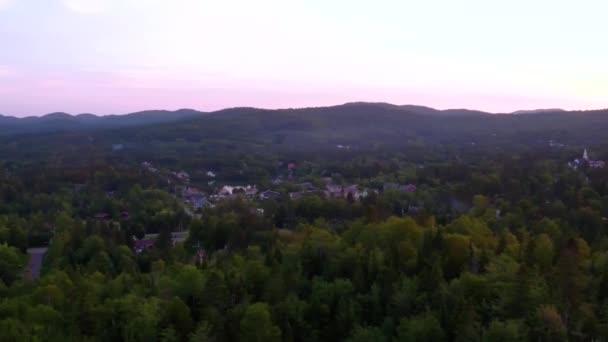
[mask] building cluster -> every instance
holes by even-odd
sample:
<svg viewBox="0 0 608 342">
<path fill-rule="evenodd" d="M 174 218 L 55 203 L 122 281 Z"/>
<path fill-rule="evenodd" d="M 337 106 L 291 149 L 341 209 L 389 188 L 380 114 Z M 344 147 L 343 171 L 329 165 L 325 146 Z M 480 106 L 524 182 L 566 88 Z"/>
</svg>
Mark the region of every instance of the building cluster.
<svg viewBox="0 0 608 342">
<path fill-rule="evenodd" d="M 200 215 L 200 213 L 194 214 L 192 210 L 215 207 L 214 203 L 235 198 L 242 198 L 249 201 L 262 200 L 280 200 L 286 198 L 297 200 L 310 195 L 319 195 L 326 198 L 343 199 L 359 201 L 373 194 L 379 193 L 379 191 L 371 189 L 355 184 L 339 184 L 330 177 L 325 177 L 319 182 L 305 182 L 294 184 L 296 165 L 294 161 L 280 163 L 279 167 L 285 168 L 287 172 L 278 176 L 270 182 L 276 187 L 286 182 L 290 183 L 288 188 L 297 190 L 285 193 L 275 188 L 260 191 L 256 185 L 232 185 L 224 184 L 211 191 L 206 192 L 191 185 L 190 176 L 186 171 L 169 171 L 167 181 L 174 189 L 176 197 L 183 201 L 186 206 L 186 211 L 191 215 Z M 146 250 L 154 248 L 156 237 L 148 235 L 141 239 L 134 239 L 133 248 L 137 254 Z M 416 184 L 383 183 L 382 191 L 398 191 L 412 193 L 417 191 Z M 215 171 L 205 170 L 201 173 L 206 176 L 208 185 L 213 187 L 217 175 Z M 145 161 L 140 166 L 147 172 L 156 173 L 160 171 L 149 162 Z M 186 238 L 178 233 L 173 233 L 172 240 L 174 245 Z M 107 220 L 111 218 L 106 214 L 99 214 L 96 218 L 100 220 Z M 256 214 L 263 215 L 263 210 L 258 208 L 252 208 Z M 417 211 L 418 207 L 409 206 L 408 213 Z M 205 258 L 204 250 L 198 257 L 199 261 Z M 342 146 L 341 148 L 347 149 L 351 146 Z"/>
<path fill-rule="evenodd" d="M 195 209 L 201 209 L 208 206 L 210 207 L 214 206 L 208 200 L 206 195 L 200 190 L 196 188 L 192 187 L 185 187 L 182 191 L 182 197 L 185 204 L 189 204 Z"/>
<path fill-rule="evenodd" d="M 192 186 L 190 182 L 190 175 L 184 171 L 169 171 L 168 183 L 175 186 L 175 193 L 189 208 L 197 210 L 209 207 L 215 207 L 213 203 L 239 197 L 250 201 L 259 200 L 279 200 L 286 198 L 297 200 L 309 195 L 319 195 L 326 198 L 345 199 L 359 201 L 378 191 L 366 188 L 357 184 L 338 184 L 330 177 L 324 177 L 320 183 L 305 182 L 294 184 L 294 178 L 297 168 L 296 161 L 277 162 L 278 168 L 285 168 L 286 174 L 280 174 L 271 181 L 272 185 L 279 186 L 285 182 L 289 182 L 292 189 L 294 185 L 298 189 L 285 193 L 275 189 L 268 189 L 261 191 L 254 185 L 230 185 L 226 184 L 216 187 L 214 191 L 204 192 Z M 387 191 L 391 190 L 412 193 L 416 191 L 416 184 L 385 183 L 382 190 Z M 208 180 L 207 184 L 211 187 L 215 186 L 216 172 L 204 169 L 203 173 Z M 150 162 L 142 162 L 142 168 L 150 172 L 159 172 Z M 348 148 L 351 146 L 342 146 L 342 148 Z"/>
<path fill-rule="evenodd" d="M 276 191 L 271 190 L 268 190 L 261 192 L 259 196 L 261 200 L 267 200 L 271 199 L 276 200 L 280 199 L 282 197 L 281 193 Z"/>
<path fill-rule="evenodd" d="M 141 165 L 144 170 L 153 173 L 157 173 L 158 171 L 158 169 L 153 166 L 150 162 L 146 161 L 144 161 Z"/>
<path fill-rule="evenodd" d="M 223 185 L 219 190 L 213 197 L 216 199 L 220 200 L 233 198 L 238 196 L 242 196 L 249 199 L 253 199 L 258 193 L 257 186 L 253 185 L 239 186 Z"/>
<path fill-rule="evenodd" d="M 133 235 L 133 249 L 137 255 L 146 250 L 154 248 L 157 239 L 159 234 L 147 234 L 144 238 L 138 239 Z M 173 246 L 179 243 L 183 243 L 188 237 L 188 232 L 173 232 L 171 235 L 171 241 Z"/>
<path fill-rule="evenodd" d="M 296 200 L 311 194 L 322 194 L 328 198 L 351 198 L 354 200 L 359 200 L 370 195 L 371 190 L 363 188 L 356 184 L 346 185 L 335 184 L 331 177 L 323 178 L 324 187 L 320 188 L 308 182 L 298 184 L 300 191 L 290 193 L 289 195 L 291 199 Z"/>
<path fill-rule="evenodd" d="M 587 166 L 592 169 L 599 169 L 604 168 L 606 164 L 605 161 L 599 160 L 592 160 L 590 159 L 588 154 L 587 149 L 585 149 L 581 158 L 577 158 L 572 161 L 568 162 L 568 166 L 575 170 L 577 170 L 585 166 Z"/>
<path fill-rule="evenodd" d="M 553 148 L 562 148 L 566 146 L 565 144 L 552 140 L 549 140 L 549 146 Z"/>
<path fill-rule="evenodd" d="M 170 173 L 174 178 L 178 180 L 183 182 L 188 183 L 190 182 L 190 176 L 187 172 L 183 171 L 175 171 Z"/>
</svg>

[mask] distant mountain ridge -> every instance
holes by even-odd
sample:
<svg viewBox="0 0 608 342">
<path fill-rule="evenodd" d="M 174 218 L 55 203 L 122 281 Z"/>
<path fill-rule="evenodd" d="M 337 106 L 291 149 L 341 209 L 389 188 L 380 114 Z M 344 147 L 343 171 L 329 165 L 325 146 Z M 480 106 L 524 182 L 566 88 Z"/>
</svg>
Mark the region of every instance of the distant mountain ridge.
<svg viewBox="0 0 608 342">
<path fill-rule="evenodd" d="M 337 106 L 288 109 L 230 108 L 213 112 L 200 112 L 192 110 L 170 111 L 145 111 L 122 116 L 99 117 L 88 114 L 71 116 L 64 113 L 55 113 L 46 117 L 17 119 L 9 117 L 0 117 L 0 158 L 45 158 L 49 151 L 70 151 L 70 160 L 77 163 L 84 156 L 111 156 L 128 155 L 139 160 L 150 160 L 168 157 L 175 151 L 192 156 L 193 163 L 228 154 L 238 154 L 239 158 L 264 152 L 292 159 L 307 158 L 320 152 L 332 150 L 340 155 L 357 151 L 365 151 L 377 153 L 393 150 L 413 156 L 420 152 L 422 146 L 434 146 L 439 150 L 470 154 L 480 148 L 502 153 L 506 149 L 537 147 L 554 148 L 552 141 L 564 146 L 592 146 L 605 143 L 608 130 L 608 110 L 559 112 L 542 112 L 518 115 L 489 113 L 467 110 L 440 110 L 419 106 L 400 106 L 383 103 L 352 103 Z M 340 149 L 336 146 L 351 146 L 348 151 Z"/>
<path fill-rule="evenodd" d="M 266 126 L 272 126 L 279 123 L 286 124 L 300 122 L 303 127 L 310 123 L 303 119 L 310 117 L 327 117 L 329 121 L 341 122 L 356 121 L 371 125 L 379 124 L 383 121 L 400 122 L 409 118 L 447 118 L 452 117 L 459 118 L 492 117 L 496 115 L 503 116 L 533 114 L 537 116 L 571 113 L 591 113 L 595 111 L 577 112 L 568 112 L 561 109 L 549 109 L 525 110 L 501 114 L 465 109 L 453 109 L 441 110 L 429 107 L 414 105 L 396 105 L 388 103 L 354 102 L 335 106 L 300 108 L 278 109 L 264 109 L 248 107 L 229 108 L 211 112 L 204 112 L 191 109 L 181 109 L 176 111 L 156 110 L 143 111 L 122 115 L 111 115 L 99 116 L 91 114 L 84 114 L 72 115 L 62 112 L 51 113 L 40 117 L 31 117 L 19 118 L 0 115 L 0 136 L 69 131 L 104 129 L 113 129 L 171 123 L 206 117 L 224 120 L 244 118 L 252 115 L 259 120 Z"/>
<path fill-rule="evenodd" d="M 0 114 L 0 122 L 3 120 L 15 120 L 34 121 L 38 119 L 77 119 L 76 121 L 103 119 L 120 117 L 121 118 L 139 116 L 156 117 L 160 121 L 171 121 L 175 118 L 181 118 L 200 114 L 219 113 L 227 111 L 242 110 L 269 111 L 281 111 L 285 110 L 292 111 L 324 108 L 355 107 L 381 107 L 393 109 L 398 109 L 419 114 L 432 114 L 439 115 L 443 114 L 456 115 L 475 115 L 498 114 L 530 114 L 560 112 L 567 112 L 566 110 L 558 108 L 539 109 L 527 110 L 519 110 L 508 113 L 490 112 L 463 108 L 443 109 L 436 109 L 431 107 L 419 105 L 398 105 L 382 102 L 350 102 L 339 105 L 331 106 L 269 109 L 253 107 L 230 107 L 210 112 L 199 111 L 192 109 L 180 109 L 175 111 L 163 110 L 148 110 L 123 114 L 96 115 L 90 113 L 72 114 L 64 112 L 55 112 L 39 116 L 18 117 L 2 114 Z M 158 115 L 172 115 L 172 118 L 159 119 Z"/>
<path fill-rule="evenodd" d="M 62 112 L 57 112 L 38 117 L 33 116 L 21 118 L 0 115 L 0 135 L 4 135 L 34 133 L 41 133 L 59 131 L 69 131 L 81 129 L 117 128 L 173 122 L 177 121 L 206 114 L 207 113 L 188 109 L 181 109 L 176 111 L 154 110 L 138 112 L 122 115 L 111 115 L 99 116 L 86 113 L 82 114 L 72 115 Z"/>
<path fill-rule="evenodd" d="M 497 114 L 493 113 L 475 110 L 463 109 L 451 109 L 441 110 L 430 107 L 418 105 L 396 105 L 388 103 L 354 102 L 350 103 L 347 103 L 341 106 L 375 106 L 395 109 L 399 109 L 410 112 L 418 114 L 439 115 L 482 115 Z"/>
</svg>

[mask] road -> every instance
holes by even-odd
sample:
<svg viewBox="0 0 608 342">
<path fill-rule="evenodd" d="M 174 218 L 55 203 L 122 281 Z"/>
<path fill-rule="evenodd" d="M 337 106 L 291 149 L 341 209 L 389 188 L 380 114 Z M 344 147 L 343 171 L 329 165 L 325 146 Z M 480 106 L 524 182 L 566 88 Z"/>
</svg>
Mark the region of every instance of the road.
<svg viewBox="0 0 608 342">
<path fill-rule="evenodd" d="M 47 247 L 43 247 L 39 248 L 32 248 L 26 249 L 29 257 L 27 268 L 26 278 L 32 280 L 37 279 L 40 275 L 43 258 L 46 253 L 48 249 Z"/>
</svg>

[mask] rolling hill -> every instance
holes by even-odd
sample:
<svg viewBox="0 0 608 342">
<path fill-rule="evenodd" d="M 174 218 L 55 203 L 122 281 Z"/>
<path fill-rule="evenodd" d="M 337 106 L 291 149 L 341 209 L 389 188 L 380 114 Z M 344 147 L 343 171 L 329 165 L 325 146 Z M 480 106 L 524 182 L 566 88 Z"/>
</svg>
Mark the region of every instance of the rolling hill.
<svg viewBox="0 0 608 342">
<path fill-rule="evenodd" d="M 88 114 L 71 115 L 63 112 L 52 113 L 39 117 L 32 117 L 18 118 L 0 115 L 0 135 L 9 135 L 33 133 L 41 133 L 63 131 L 88 130 L 93 129 L 115 128 L 146 125 L 158 123 L 166 123 L 181 120 L 187 118 L 205 114 L 205 113 L 187 109 L 183 109 L 176 111 L 153 110 L 121 115 L 115 115 L 99 116 Z"/>
<path fill-rule="evenodd" d="M 513 115 L 488 113 L 468 110 L 440 110 L 417 106 L 399 106 L 383 103 L 349 103 L 342 105 L 327 107 L 270 110 L 254 108 L 233 108 L 207 113 L 191 110 L 169 111 L 148 111 L 130 114 L 100 117 L 88 114 L 73 116 L 62 113 L 54 113 L 43 117 L 18 119 L 7 117 L 0 117 L 0 155 L 43 158 L 51 152 L 65 157 L 70 151 L 74 161 L 86 155 L 114 153 L 112 146 L 116 144 L 123 146 L 122 154 L 141 159 L 183 156 L 206 158 L 230 153 L 242 156 L 263 153 L 290 155 L 301 153 L 311 154 L 335 150 L 338 145 L 348 145 L 355 151 L 379 152 L 392 150 L 407 151 L 425 146 L 432 146 L 437 149 L 470 150 L 471 146 L 489 151 L 496 151 L 517 148 L 546 147 L 551 140 L 567 145 L 586 146 L 605 144 L 608 130 L 608 110 L 567 112 L 561 111 Z"/>
</svg>

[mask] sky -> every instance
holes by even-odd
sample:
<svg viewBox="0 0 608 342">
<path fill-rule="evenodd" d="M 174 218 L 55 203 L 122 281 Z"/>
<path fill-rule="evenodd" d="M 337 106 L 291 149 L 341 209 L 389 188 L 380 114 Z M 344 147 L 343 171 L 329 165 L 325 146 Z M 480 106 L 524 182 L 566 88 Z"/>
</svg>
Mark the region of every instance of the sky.
<svg viewBox="0 0 608 342">
<path fill-rule="evenodd" d="M 0 0 L 0 114 L 17 116 L 40 115 L 52 112 L 118 114 L 142 110 L 190 108 L 207 111 L 240 106 L 275 108 L 320 106 L 356 101 L 367 101 L 423 105 L 439 108 L 467 108 L 498 112 L 542 108 L 591 109 L 608 108 L 608 1 L 602 0 L 423 0 L 34 0 Z"/>
</svg>

